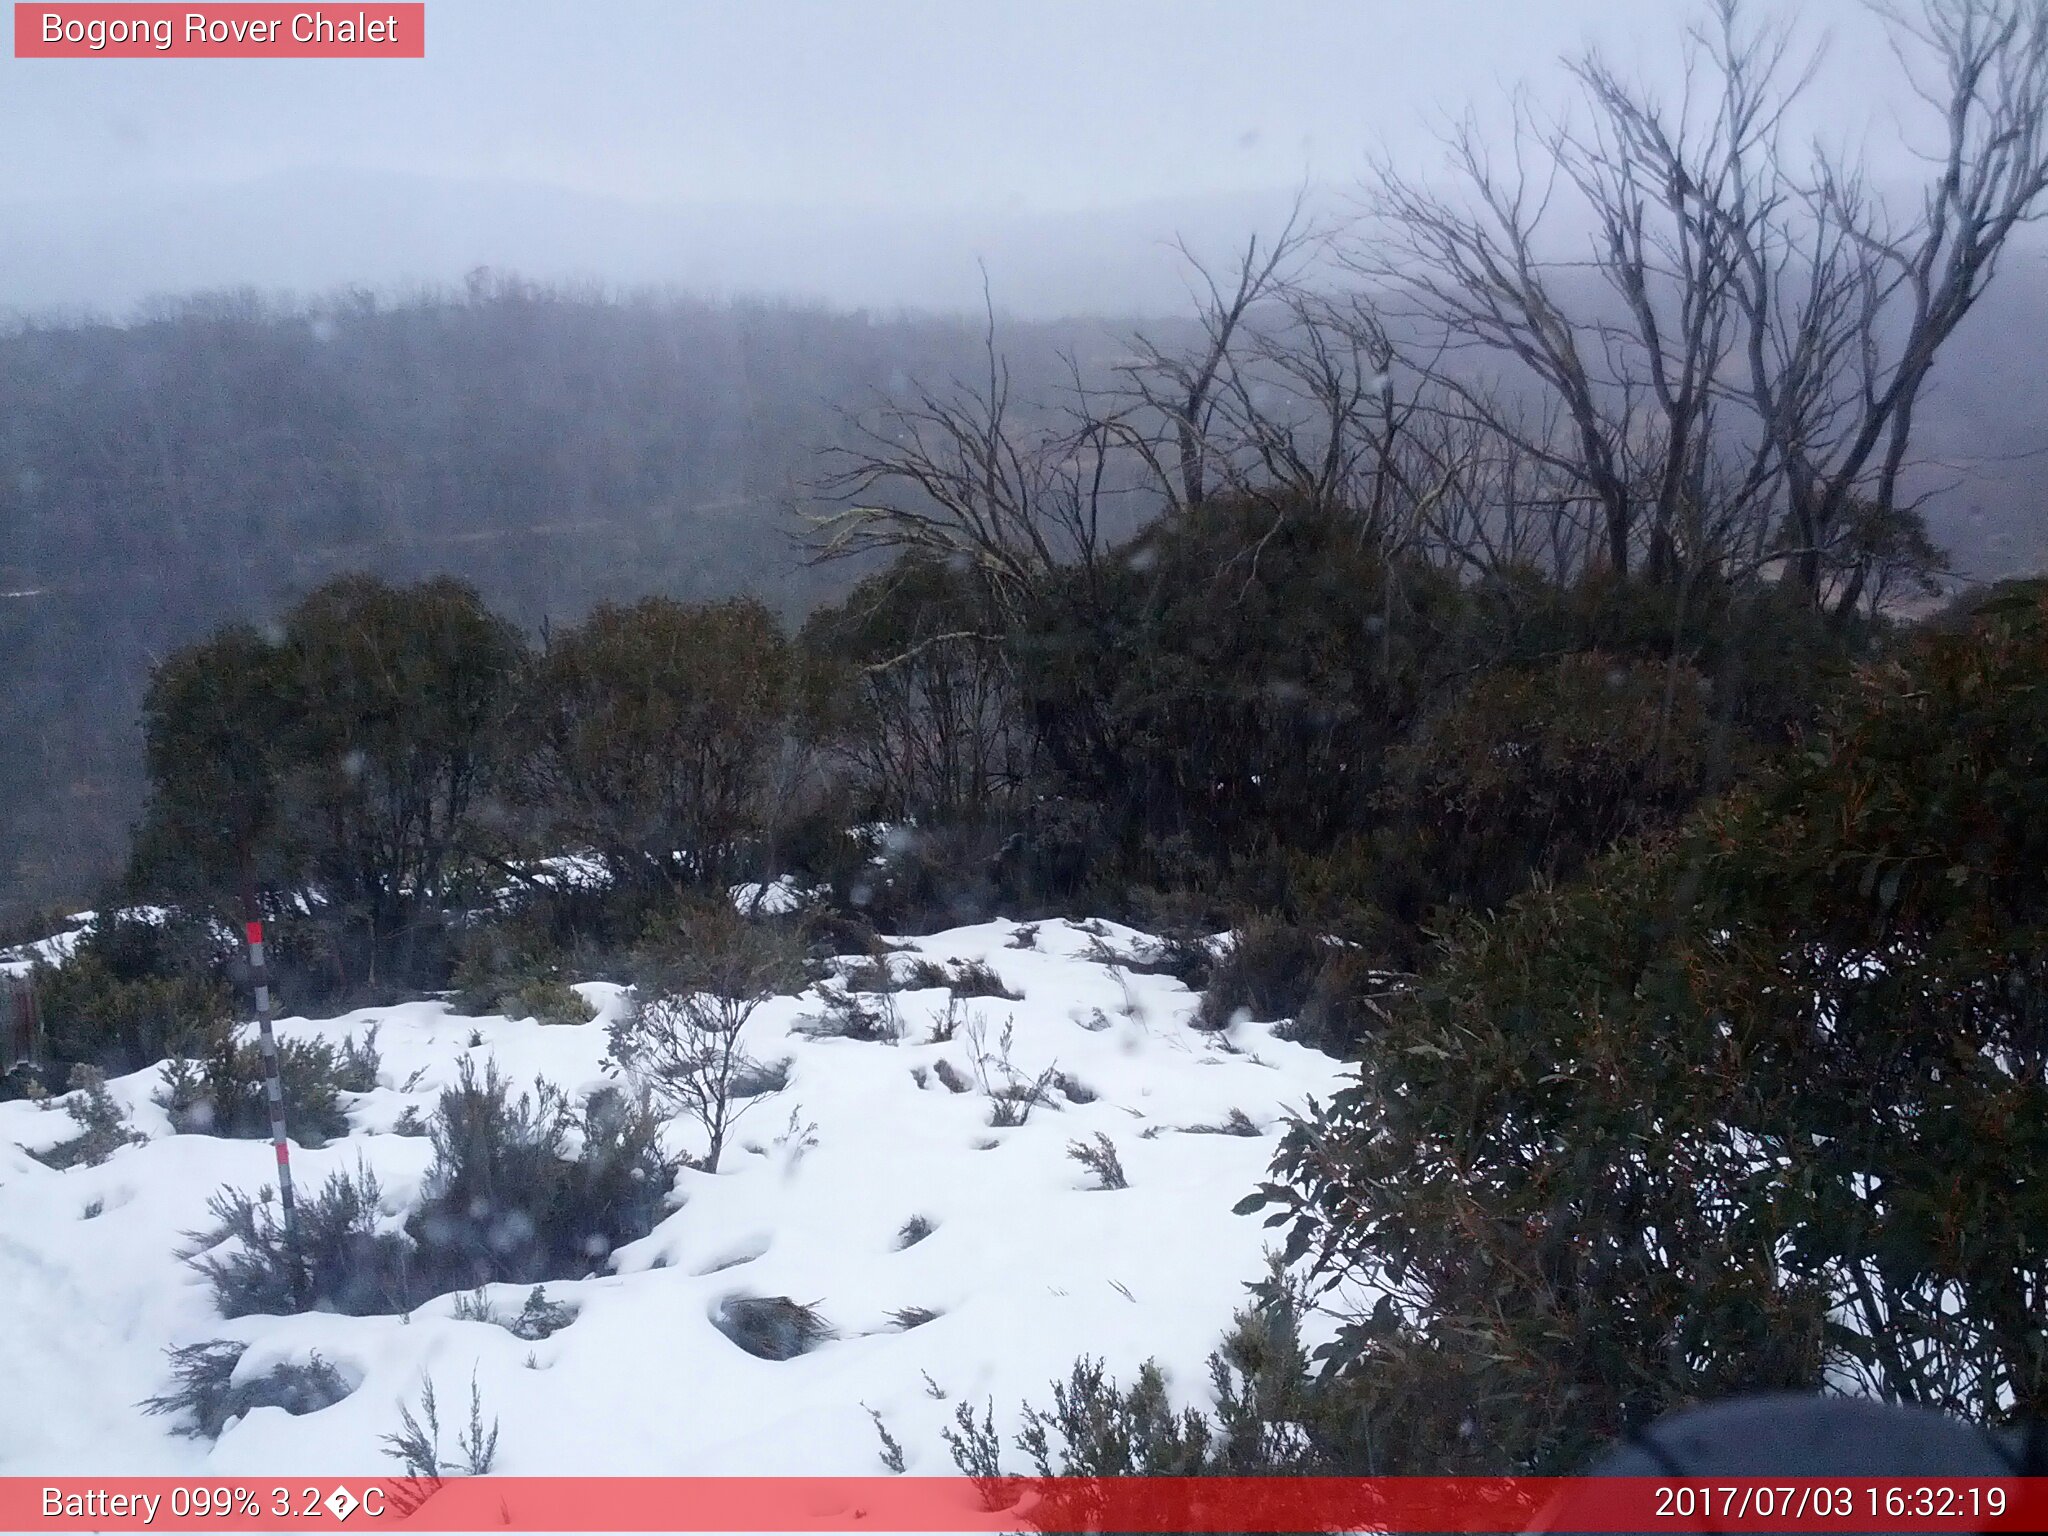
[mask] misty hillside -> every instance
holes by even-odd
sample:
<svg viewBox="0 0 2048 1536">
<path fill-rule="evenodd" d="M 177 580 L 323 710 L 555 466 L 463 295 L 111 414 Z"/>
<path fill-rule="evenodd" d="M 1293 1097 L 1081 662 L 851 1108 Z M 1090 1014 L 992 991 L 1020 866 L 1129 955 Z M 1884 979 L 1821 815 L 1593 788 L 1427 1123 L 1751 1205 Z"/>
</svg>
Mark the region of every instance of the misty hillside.
<svg viewBox="0 0 2048 1536">
<path fill-rule="evenodd" d="M 188 301 L 131 324 L 21 328 L 0 347 L 0 691 L 1 905 L 81 902 L 118 866 L 141 791 L 136 711 L 151 663 L 226 619 L 263 619 L 336 572 L 364 570 L 396 579 L 454 573 L 524 627 L 579 618 L 595 601 L 660 592 L 694 599 L 749 591 L 794 618 L 848 575 L 807 567 L 797 543 L 800 504 L 827 468 L 819 454 L 846 431 L 846 417 L 912 380 L 985 370 L 982 324 L 954 318 L 887 318 L 765 303 L 623 302 L 542 294 L 481 275 L 466 295 L 276 311 L 247 296 Z M 1005 326 L 1020 391 L 1051 380 L 1056 348 L 1098 365 L 1118 342 L 1106 322 Z"/>
<path fill-rule="evenodd" d="M 0 342 L 0 752 L 0 909 L 87 901 L 118 865 L 141 795 L 135 712 L 152 662 L 228 618 L 264 619 L 330 575 L 357 569 L 399 579 L 446 573 L 469 579 L 516 624 L 574 620 L 599 600 L 662 592 L 692 599 L 752 591 L 792 618 L 844 586 L 848 573 L 804 564 L 798 513 L 848 418 L 892 391 L 984 371 L 980 321 L 764 303 L 564 295 L 479 273 L 464 294 L 280 308 L 246 295 L 160 303 L 129 324 L 23 325 Z M 1947 355 L 1921 419 L 1931 525 L 1965 577 L 1988 578 L 2037 568 L 2048 559 L 2048 539 L 2029 499 L 2045 432 L 2033 387 L 2048 322 L 2048 291 L 2025 264 L 1989 294 Z M 1131 323 L 1004 321 L 1002 341 L 1023 399 L 1054 394 L 1064 350 L 1095 375 L 1123 356 Z"/>
<path fill-rule="evenodd" d="M 970 310 L 980 306 L 984 268 L 1002 306 L 1024 317 L 1178 313 L 1187 300 L 1173 236 L 1210 255 L 1240 246 L 1246 231 L 1285 219 L 1288 191 L 1150 200 L 1079 211 L 875 207 L 632 199 L 534 182 L 328 168 L 215 185 L 179 185 L 128 198 L 86 194 L 9 201 L 0 220 L 0 268 L 9 275 L 3 302 L 16 310 L 119 314 L 156 296 L 259 283 L 269 289 L 317 293 L 357 284 L 386 291 L 439 282 L 484 262 L 553 284 L 597 277 L 612 285 L 680 288 L 709 296 L 767 295 L 846 308 Z"/>
</svg>

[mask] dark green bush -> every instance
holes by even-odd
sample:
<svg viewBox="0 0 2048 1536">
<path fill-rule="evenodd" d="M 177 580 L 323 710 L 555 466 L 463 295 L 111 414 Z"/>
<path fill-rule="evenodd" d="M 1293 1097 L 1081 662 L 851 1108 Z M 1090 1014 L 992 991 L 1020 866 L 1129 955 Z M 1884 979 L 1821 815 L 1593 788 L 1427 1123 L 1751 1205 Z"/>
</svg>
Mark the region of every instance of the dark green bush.
<svg viewBox="0 0 2048 1536">
<path fill-rule="evenodd" d="M 1128 1388 L 1117 1385 L 1099 1359 L 1078 1359 L 1066 1380 L 1053 1383 L 1050 1408 L 1026 1404 L 1024 1428 L 1013 1441 L 1035 1477 L 1067 1479 L 1353 1474 L 1369 1461 L 1342 1391 L 1320 1384 L 1298 1332 L 1300 1299 L 1297 1291 L 1276 1279 L 1259 1286 L 1262 1301 L 1240 1313 L 1208 1364 L 1211 1410 L 1173 1410 L 1164 1375 L 1148 1361 Z M 992 1409 L 979 1417 L 963 1401 L 945 1437 L 959 1470 L 994 1495 L 1006 1476 L 1004 1446 L 994 1430 Z M 1050 1531 L 1102 1529 L 1088 1503 L 1096 1496 L 1086 1480 L 1063 1486 L 1038 1485 L 1046 1501 L 1028 1521 Z M 1188 1498 L 1201 1499 L 1200 1482 L 1187 1483 Z"/>
<path fill-rule="evenodd" d="M 1312 931 L 1262 916 L 1243 924 L 1223 957 L 1215 963 L 1194 1020 L 1196 1028 L 1223 1030 L 1241 1015 L 1264 1022 L 1296 1018 L 1304 1011 L 1333 947 Z"/>
<path fill-rule="evenodd" d="M 428 1294 L 498 1282 L 526 1283 L 582 1277 L 604 1267 L 613 1248 L 646 1235 L 661 1218 L 675 1169 L 660 1147 L 661 1120 L 648 1107 L 607 1089 L 593 1093 L 580 1109 L 572 1108 L 560 1090 L 542 1080 L 515 1100 L 492 1064 L 480 1079 L 465 1058 L 458 1083 L 443 1092 L 431 1131 L 435 1154 L 422 1205 L 406 1225 L 416 1245 L 419 1293 Z"/>
<path fill-rule="evenodd" d="M 233 1029 L 219 1031 L 203 1054 L 166 1061 L 158 1098 L 179 1133 L 266 1140 L 271 1135 L 265 1068 L 259 1041 Z M 351 1036 L 338 1049 L 316 1038 L 285 1038 L 278 1041 L 278 1064 L 289 1133 L 294 1140 L 313 1147 L 348 1133 L 349 1124 L 341 1095 L 374 1089 L 381 1063 L 374 1025 L 361 1045 Z"/>
<path fill-rule="evenodd" d="M 300 1196 L 297 1212 L 299 1251 L 296 1257 L 288 1241 L 274 1191 L 264 1188 L 253 1198 L 238 1190 L 222 1190 L 209 1203 L 217 1224 L 191 1236 L 190 1260 L 211 1283 L 216 1304 L 224 1318 L 316 1310 L 362 1315 L 405 1310 L 412 1295 L 411 1245 L 404 1236 L 383 1230 L 381 1187 L 372 1172 L 360 1162 L 354 1175 L 334 1174 L 314 1198 Z"/>
<path fill-rule="evenodd" d="M 234 1004 L 225 979 L 225 960 L 210 932 L 199 922 L 172 914 L 159 921 L 117 913 L 102 919 L 79 940 L 71 956 L 60 965 L 38 965 L 33 978 L 52 1064 L 88 1063 L 114 1077 L 140 1070 L 226 1025 Z"/>
<path fill-rule="evenodd" d="M 571 987 L 559 939 L 523 913 L 518 919 L 480 924 L 465 931 L 456 946 L 452 1011 L 471 1016 L 499 1014 L 515 1018 L 533 1018 L 544 1024 L 572 1024 L 588 1022 L 595 1013 Z"/>
<path fill-rule="evenodd" d="M 1993 1423 L 2039 1415 L 2048 1404 L 2048 1338 L 2037 1301 L 2048 1281 L 2048 1188 L 2014 1175 L 2048 1155 L 2048 599 L 2019 593 L 1955 632 L 1925 635 L 1894 661 L 1866 669 L 1815 733 L 1740 790 L 1705 807 L 1679 830 L 1607 854 L 1575 885 L 1531 890 L 1490 921 L 1462 924 L 1423 983 L 1388 1012 L 1357 1081 L 1285 1138 L 1273 1181 L 1244 1206 L 1278 1205 L 1291 1252 L 1386 1297 L 1347 1318 L 1331 1358 L 1386 1444 L 1406 1448 L 1389 1471 L 1564 1471 L 1675 1405 L 1743 1391 L 1840 1385 Z"/>
<path fill-rule="evenodd" d="M 297 1417 L 316 1412 L 345 1399 L 354 1388 L 336 1368 L 315 1352 L 303 1361 L 280 1361 L 262 1375 L 237 1384 L 232 1378 L 249 1345 L 236 1340 L 214 1340 L 167 1351 L 175 1384 L 171 1391 L 141 1404 L 147 1413 L 189 1415 L 188 1422 L 178 1426 L 181 1433 L 216 1440 L 229 1423 L 257 1407 L 276 1406 Z"/>
</svg>

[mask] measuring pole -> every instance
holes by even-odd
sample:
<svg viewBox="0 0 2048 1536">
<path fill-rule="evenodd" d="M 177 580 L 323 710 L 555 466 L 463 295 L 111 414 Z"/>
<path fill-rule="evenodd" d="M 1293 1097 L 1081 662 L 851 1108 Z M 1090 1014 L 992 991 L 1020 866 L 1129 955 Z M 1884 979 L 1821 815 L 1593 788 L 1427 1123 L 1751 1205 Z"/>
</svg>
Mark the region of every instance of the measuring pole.
<svg viewBox="0 0 2048 1536">
<path fill-rule="evenodd" d="M 305 1304 L 305 1276 L 298 1232 L 278 1053 L 272 1020 L 262 921 L 251 918 L 245 928 L 266 1084 L 266 1094 L 276 1161 L 284 1228 L 292 1260 L 294 1296 L 301 1306 Z"/>
</svg>

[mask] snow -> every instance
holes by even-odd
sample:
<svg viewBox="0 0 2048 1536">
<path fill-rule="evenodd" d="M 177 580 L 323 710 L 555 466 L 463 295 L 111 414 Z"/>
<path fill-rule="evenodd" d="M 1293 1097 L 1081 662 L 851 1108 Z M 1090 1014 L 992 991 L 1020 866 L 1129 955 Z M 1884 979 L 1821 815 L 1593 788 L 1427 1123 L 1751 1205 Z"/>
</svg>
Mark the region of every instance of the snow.
<svg viewBox="0 0 2048 1536">
<path fill-rule="evenodd" d="M 824 893 L 820 888 L 805 888 L 788 875 L 769 882 L 754 882 L 735 885 L 730 888 L 729 897 L 737 910 L 750 915 L 779 916 L 795 912 L 814 902 Z"/>
<path fill-rule="evenodd" d="M 37 963 L 60 965 L 70 959 L 79 942 L 98 925 L 99 913 L 88 910 L 71 914 L 65 920 L 70 926 L 57 933 L 31 943 L 0 951 L 0 973 L 27 974 Z M 168 915 L 167 910 L 159 906 L 135 906 L 119 909 L 114 915 L 116 919 L 161 923 Z"/>
<path fill-rule="evenodd" d="M 0 1474 L 391 1474 L 380 1443 L 431 1375 L 447 1426 L 465 1416 L 471 1375 L 501 1427 L 496 1473 L 873 1475 L 882 1472 L 871 1407 L 903 1446 L 913 1475 L 954 1471 L 939 1433 L 961 1401 L 993 1407 L 1004 1435 L 1080 1354 L 1101 1354 L 1121 1380 L 1153 1356 L 1183 1402 L 1204 1401 L 1206 1357 L 1265 1265 L 1266 1232 L 1230 1207 L 1260 1180 L 1285 1115 L 1340 1085 L 1342 1065 L 1247 1021 L 1218 1038 L 1187 1026 L 1198 998 L 1175 980 L 1106 964 L 1105 951 L 1136 953 L 1145 936 L 1107 923 L 989 923 L 902 942 L 940 963 L 984 960 L 1021 999 L 960 999 L 954 1039 L 930 1040 L 950 998 L 944 987 L 895 994 L 904 1037 L 895 1044 L 812 1037 L 798 1028 L 824 1006 L 816 992 L 770 1001 L 747 1027 L 751 1054 L 792 1060 L 790 1086 L 741 1118 L 718 1174 L 681 1173 L 669 1218 L 613 1257 L 613 1272 L 547 1286 L 548 1298 L 579 1309 L 572 1325 L 534 1344 L 490 1323 L 459 1320 L 447 1295 L 403 1318 L 309 1315 L 220 1320 L 204 1283 L 177 1255 L 221 1185 L 257 1190 L 273 1170 L 268 1144 L 171 1133 L 152 1069 L 109 1085 L 146 1142 L 60 1174 L 28 1157 L 76 1130 L 62 1110 L 0 1103 L 0 1300 L 8 1381 L 35 1385 L 0 1394 Z M 377 1174 L 393 1225 L 417 1197 L 432 1155 L 428 1141 L 390 1132 L 408 1107 L 426 1116 L 465 1058 L 492 1059 L 519 1085 L 541 1073 L 574 1093 L 604 1083 L 605 1025 L 626 1002 L 618 986 L 585 983 L 597 1019 L 580 1027 L 454 1015 L 432 1000 L 278 1025 L 281 1036 L 360 1037 L 379 1024 L 381 1086 L 351 1101 L 352 1134 L 320 1149 L 294 1147 L 294 1180 L 307 1191 L 361 1160 Z M 357 1387 L 343 1402 L 304 1417 L 258 1408 L 209 1445 L 135 1406 L 169 1387 L 163 1350 L 216 1337 L 248 1341 L 243 1375 L 317 1351 Z M 1054 1065 L 1096 1097 L 1034 1110 L 1021 1127 L 991 1128 L 989 1097 L 949 1092 L 928 1070 L 942 1058 L 975 1083 L 974 1040 L 994 1054 L 1007 1032 L 1013 1072 L 1029 1078 Z M 771 1363 L 741 1351 L 712 1322 L 735 1296 L 786 1297 L 817 1306 L 836 1336 L 798 1359 Z M 1103 1192 L 1066 1148 L 1101 1131 L 1113 1138 L 1131 1187 Z M 1261 1129 L 1256 1138 L 1186 1131 L 1225 1121 L 1238 1108 Z M 909 1306 L 937 1310 L 936 1320 L 905 1331 L 889 1315 Z M 526 1288 L 502 1285 L 491 1296 L 499 1314 L 517 1314 Z M 931 1236 L 902 1248 L 898 1232 L 914 1216 L 932 1223 Z M 701 1134 L 674 1122 L 673 1149 L 701 1151 Z"/>
</svg>

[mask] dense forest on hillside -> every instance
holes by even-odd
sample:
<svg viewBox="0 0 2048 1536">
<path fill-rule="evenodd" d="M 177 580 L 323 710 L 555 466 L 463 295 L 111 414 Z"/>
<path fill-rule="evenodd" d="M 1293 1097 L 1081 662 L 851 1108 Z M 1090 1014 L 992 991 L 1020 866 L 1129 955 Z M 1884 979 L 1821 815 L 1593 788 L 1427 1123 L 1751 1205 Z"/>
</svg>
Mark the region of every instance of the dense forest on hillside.
<svg viewBox="0 0 2048 1536">
<path fill-rule="evenodd" d="M 140 800 L 139 705 L 151 664 L 224 619 L 273 620 L 286 602 L 340 571 L 365 570 L 396 579 L 460 573 L 524 628 L 577 618 L 595 602 L 659 592 L 691 598 L 753 592 L 794 617 L 844 579 L 808 569 L 790 538 L 825 446 L 842 439 L 844 419 L 913 376 L 943 378 L 980 363 L 980 321 L 848 314 L 774 304 L 717 304 L 548 292 L 479 272 L 462 293 L 275 306 L 246 295 L 178 301 L 132 323 L 20 327 L 0 341 L 0 639 L 0 909 L 85 900 L 118 867 Z M 1006 326 L 1020 379 L 1049 380 L 1062 347 L 1092 365 L 1115 340 L 1108 326 Z"/>
<path fill-rule="evenodd" d="M 546 291 L 480 272 L 461 293 L 284 305 L 235 294 L 166 303 L 126 323 L 23 325 L 0 337 L 0 759 L 0 914 L 89 899 L 119 865 L 142 790 L 137 710 L 151 664 L 226 618 L 266 622 L 324 578 L 354 569 L 402 580 L 440 573 L 464 576 L 522 628 L 577 619 L 595 602 L 659 593 L 694 599 L 751 591 L 792 619 L 846 586 L 846 571 L 811 567 L 791 539 L 824 471 L 821 456 L 881 394 L 984 371 L 982 321 Z M 2028 490 L 2040 433 L 2030 382 L 2048 317 L 2048 287 L 2024 264 L 1970 318 L 1921 412 L 1932 529 L 1960 572 L 1984 578 L 2035 568 L 2044 553 Z M 1063 351 L 1100 381 L 1127 359 L 1136 322 L 1088 321 L 1001 324 L 1002 346 L 1020 399 L 1052 400 L 1064 375 Z M 1191 332 L 1193 319 L 1141 327 L 1164 343 Z"/>
</svg>

